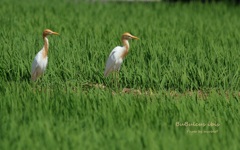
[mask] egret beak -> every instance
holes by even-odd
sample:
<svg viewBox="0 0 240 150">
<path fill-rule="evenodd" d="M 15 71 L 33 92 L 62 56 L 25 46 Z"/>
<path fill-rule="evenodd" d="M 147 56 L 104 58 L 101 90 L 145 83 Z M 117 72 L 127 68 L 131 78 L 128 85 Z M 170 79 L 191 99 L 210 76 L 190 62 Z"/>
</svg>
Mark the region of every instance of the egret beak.
<svg viewBox="0 0 240 150">
<path fill-rule="evenodd" d="M 52 32 L 53 33 L 51 34 L 58 35 L 60 34 L 56 32 Z"/>
<path fill-rule="evenodd" d="M 139 39 L 139 38 L 135 36 L 130 36 L 134 39 L 140 40 Z"/>
</svg>

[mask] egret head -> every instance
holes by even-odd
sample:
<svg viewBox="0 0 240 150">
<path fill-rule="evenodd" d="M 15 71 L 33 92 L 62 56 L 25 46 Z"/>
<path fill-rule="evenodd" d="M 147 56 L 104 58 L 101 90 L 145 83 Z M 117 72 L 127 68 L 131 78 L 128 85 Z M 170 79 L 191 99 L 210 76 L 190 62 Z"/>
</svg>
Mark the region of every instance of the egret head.
<svg viewBox="0 0 240 150">
<path fill-rule="evenodd" d="M 125 32 L 124 34 L 123 32 L 122 39 L 128 40 L 133 39 L 140 39 L 138 37 L 134 36 L 127 32 Z"/>
<path fill-rule="evenodd" d="M 50 29 L 45 29 L 43 32 L 43 37 L 45 37 L 52 34 L 55 35 L 59 35 L 59 33 L 51 31 Z"/>
</svg>

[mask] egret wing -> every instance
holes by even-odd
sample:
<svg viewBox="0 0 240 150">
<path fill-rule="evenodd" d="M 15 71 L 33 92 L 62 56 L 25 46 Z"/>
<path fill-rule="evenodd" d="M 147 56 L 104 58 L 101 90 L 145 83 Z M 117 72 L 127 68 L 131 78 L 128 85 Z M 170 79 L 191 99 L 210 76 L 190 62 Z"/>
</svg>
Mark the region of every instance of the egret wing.
<svg viewBox="0 0 240 150">
<path fill-rule="evenodd" d="M 113 70 L 114 72 L 114 67 L 116 63 L 116 62 L 120 57 L 123 50 L 123 48 L 119 46 L 118 46 L 114 48 L 110 54 L 106 63 L 105 71 L 104 72 L 104 76 L 108 76 L 110 72 L 111 73 Z"/>
<path fill-rule="evenodd" d="M 41 68 L 39 62 L 39 60 L 42 54 L 42 50 L 38 52 L 34 59 L 32 63 L 31 74 L 31 76 L 32 80 L 36 80 L 37 78 L 41 73 Z"/>
<path fill-rule="evenodd" d="M 33 74 L 38 66 L 38 64 L 36 58 L 35 58 L 32 63 L 31 74 Z"/>
</svg>

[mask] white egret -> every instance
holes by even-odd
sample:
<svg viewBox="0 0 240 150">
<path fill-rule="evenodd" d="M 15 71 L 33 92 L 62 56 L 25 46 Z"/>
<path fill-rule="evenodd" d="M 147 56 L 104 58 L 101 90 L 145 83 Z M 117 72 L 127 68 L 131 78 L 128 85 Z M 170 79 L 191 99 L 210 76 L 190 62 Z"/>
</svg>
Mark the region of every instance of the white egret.
<svg viewBox="0 0 240 150">
<path fill-rule="evenodd" d="M 48 60 L 47 54 L 48 54 L 49 47 L 49 43 L 47 37 L 49 35 L 59 35 L 59 33 L 51 31 L 50 29 L 45 29 L 43 32 L 43 36 L 44 44 L 43 48 L 38 52 L 34 59 L 32 63 L 31 74 L 31 80 L 34 81 L 43 74 L 47 66 Z"/>
<path fill-rule="evenodd" d="M 134 36 L 129 33 L 127 33 L 127 32 L 123 34 L 121 38 L 123 45 L 122 47 L 120 46 L 115 47 L 110 54 L 106 63 L 105 71 L 104 72 L 104 76 L 107 77 L 111 72 L 115 71 L 119 71 L 122 63 L 123 63 L 123 60 L 128 53 L 130 47 L 129 44 L 128 40 L 133 39 L 139 39 L 138 37 Z"/>
</svg>

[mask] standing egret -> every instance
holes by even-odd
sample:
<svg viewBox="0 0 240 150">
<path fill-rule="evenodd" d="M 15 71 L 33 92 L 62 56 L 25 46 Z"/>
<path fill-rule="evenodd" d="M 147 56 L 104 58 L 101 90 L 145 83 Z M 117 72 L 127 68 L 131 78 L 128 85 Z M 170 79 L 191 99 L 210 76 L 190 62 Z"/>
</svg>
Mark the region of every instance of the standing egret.
<svg viewBox="0 0 240 150">
<path fill-rule="evenodd" d="M 110 54 L 106 63 L 105 71 L 104 72 L 104 76 L 107 77 L 111 72 L 115 71 L 119 71 L 124 58 L 125 58 L 125 57 L 128 53 L 130 46 L 129 48 L 129 44 L 128 40 L 133 39 L 139 39 L 138 37 L 134 36 L 129 33 L 128 34 L 127 32 L 123 34 L 121 38 L 123 45 L 123 47 L 119 46 L 115 47 Z"/>
<path fill-rule="evenodd" d="M 49 43 L 47 37 L 49 35 L 59 35 L 59 33 L 51 31 L 50 29 L 45 29 L 43 32 L 43 36 L 44 44 L 43 48 L 39 51 L 35 57 L 33 62 L 32 63 L 31 76 L 31 80 L 33 81 L 37 80 L 38 77 L 42 75 L 46 68 L 48 62 L 48 58 L 47 56 L 49 47 Z"/>
</svg>

